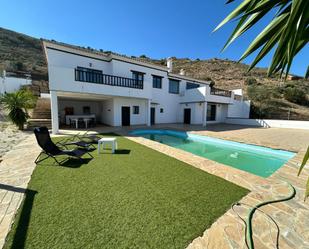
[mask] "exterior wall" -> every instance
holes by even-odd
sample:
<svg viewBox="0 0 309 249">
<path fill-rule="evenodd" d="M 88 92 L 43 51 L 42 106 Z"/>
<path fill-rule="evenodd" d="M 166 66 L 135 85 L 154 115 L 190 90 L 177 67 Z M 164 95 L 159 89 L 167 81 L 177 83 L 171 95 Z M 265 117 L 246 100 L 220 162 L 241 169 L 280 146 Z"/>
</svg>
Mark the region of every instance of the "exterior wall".
<svg viewBox="0 0 309 249">
<path fill-rule="evenodd" d="M 181 104 L 179 113 L 178 117 L 179 122 L 182 123 L 184 122 L 184 109 L 188 108 L 191 109 L 191 124 L 200 125 L 203 123 L 203 103 L 190 103 L 186 104 Z"/>
<path fill-rule="evenodd" d="M 181 98 L 181 102 L 189 102 L 187 103 L 200 101 L 202 102 L 205 101 L 206 96 L 207 92 L 207 90 L 211 87 L 207 86 L 200 86 L 202 87 L 192 89 L 184 90 L 183 90 Z"/>
<path fill-rule="evenodd" d="M 210 88 L 210 87 L 206 89 L 207 93 L 206 91 L 206 101 L 209 102 L 216 103 L 227 104 L 231 104 L 234 98 L 234 94 L 232 91 L 232 96 L 230 97 L 221 96 L 210 94 L 211 89 Z"/>
<path fill-rule="evenodd" d="M 228 110 L 227 117 L 232 118 L 249 118 L 250 112 L 250 101 L 243 101 L 233 100 L 233 104 L 232 104 L 228 106 Z"/>
<path fill-rule="evenodd" d="M 225 123 L 233 124 L 246 125 L 253 126 L 257 126 L 271 128 L 269 127 L 276 128 L 285 128 L 304 129 L 309 129 L 309 121 L 304 121 L 284 120 L 277 120 L 257 119 L 249 119 L 231 118 L 227 118 Z"/>
<path fill-rule="evenodd" d="M 101 116 L 101 123 L 112 126 L 116 125 L 114 123 L 114 101 L 113 99 L 110 99 L 103 101 L 101 104 L 102 107 L 101 108 L 102 111 Z"/>
<path fill-rule="evenodd" d="M 0 77 L 0 94 L 9 93 L 15 92 L 15 91 L 19 90 L 21 86 L 26 85 L 31 85 L 32 82 L 31 79 L 20 78 L 14 77 Z"/>
<path fill-rule="evenodd" d="M 100 84 L 75 81 L 75 68 L 79 66 L 98 70 L 102 70 L 104 74 L 111 74 L 117 76 L 126 76 L 130 75 L 131 79 L 132 70 L 136 69 L 133 65 L 129 67 L 126 66 L 126 75 L 119 70 L 114 73 L 113 67 L 113 63 L 106 61 L 95 59 L 73 54 L 65 53 L 57 50 L 47 49 L 49 80 L 49 84 L 50 90 L 71 92 L 101 94 L 112 96 L 141 97 L 150 98 L 149 83 L 144 82 L 144 89 L 137 89 L 124 87 L 120 87 Z"/>
<path fill-rule="evenodd" d="M 147 124 L 147 100 L 131 98 L 121 98 L 117 97 L 113 99 L 114 109 L 114 126 L 121 126 L 122 124 L 122 116 L 121 110 L 122 106 L 129 106 L 130 108 L 130 121 L 131 125 L 143 125 Z M 139 106 L 139 114 L 133 114 L 133 106 Z"/>
<path fill-rule="evenodd" d="M 151 81 L 152 95 L 151 102 L 153 103 L 152 107 L 155 107 L 156 111 L 156 117 L 155 119 L 156 123 L 174 123 L 179 122 L 178 117 L 179 106 L 180 96 L 179 94 L 175 94 L 169 93 L 169 81 L 166 73 L 166 75 L 162 80 L 162 88 L 160 89 L 156 88 L 152 88 L 152 78 Z M 163 108 L 163 113 L 160 113 L 160 108 Z"/>
<path fill-rule="evenodd" d="M 215 104 L 216 106 L 216 117 L 214 121 L 207 121 L 207 124 L 213 124 L 220 123 L 224 123 L 226 118 L 227 118 L 228 108 L 229 105 L 225 104 Z M 210 103 L 213 104 L 215 103 Z"/>
<path fill-rule="evenodd" d="M 230 105 L 222 104 L 218 104 L 217 107 L 216 120 L 218 123 L 222 123 L 225 122 L 226 119 L 228 114 L 228 109 Z"/>
</svg>

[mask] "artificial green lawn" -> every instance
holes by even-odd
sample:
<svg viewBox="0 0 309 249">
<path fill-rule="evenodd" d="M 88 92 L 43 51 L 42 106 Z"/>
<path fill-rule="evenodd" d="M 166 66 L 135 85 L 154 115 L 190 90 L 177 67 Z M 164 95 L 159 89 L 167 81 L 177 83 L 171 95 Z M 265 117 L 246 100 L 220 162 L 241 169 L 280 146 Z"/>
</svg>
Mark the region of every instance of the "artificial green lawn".
<svg viewBox="0 0 309 249">
<path fill-rule="evenodd" d="M 106 248 L 110 249 L 133 248 L 165 248 L 184 248 L 195 238 L 199 236 L 236 201 L 237 201 L 249 192 L 243 188 L 184 163 L 124 138 L 118 137 L 119 151 L 115 154 L 106 153 L 98 155 L 96 150 L 91 153 L 95 158 L 83 164 L 72 160 L 59 167 L 53 164 L 53 159 L 45 160 L 37 166 L 30 181 L 25 199 L 19 211 L 4 248 L 49 248 L 65 249 L 74 248 Z"/>
</svg>

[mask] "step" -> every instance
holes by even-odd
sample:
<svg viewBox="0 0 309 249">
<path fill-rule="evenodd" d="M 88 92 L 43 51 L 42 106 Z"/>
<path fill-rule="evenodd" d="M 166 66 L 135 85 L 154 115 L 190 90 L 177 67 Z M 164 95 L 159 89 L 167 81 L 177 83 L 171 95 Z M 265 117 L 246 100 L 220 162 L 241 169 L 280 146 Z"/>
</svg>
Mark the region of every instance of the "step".
<svg viewBox="0 0 309 249">
<path fill-rule="evenodd" d="M 46 126 L 47 128 L 51 129 L 51 119 L 29 119 L 28 122 L 27 127 L 28 129 L 32 129 L 36 127 Z"/>
</svg>

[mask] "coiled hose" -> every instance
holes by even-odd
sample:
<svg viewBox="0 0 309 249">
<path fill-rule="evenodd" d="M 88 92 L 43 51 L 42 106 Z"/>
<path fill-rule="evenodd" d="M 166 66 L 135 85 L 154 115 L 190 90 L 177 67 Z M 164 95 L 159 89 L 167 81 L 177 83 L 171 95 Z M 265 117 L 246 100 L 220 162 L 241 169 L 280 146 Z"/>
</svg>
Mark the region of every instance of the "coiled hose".
<svg viewBox="0 0 309 249">
<path fill-rule="evenodd" d="M 275 200 L 272 200 L 264 202 L 258 204 L 252 208 L 251 209 L 247 219 L 246 233 L 246 237 L 247 245 L 249 249 L 254 249 L 253 233 L 252 228 L 252 219 L 255 212 L 257 210 L 263 206 L 274 203 L 280 202 L 287 201 L 291 199 L 296 195 L 296 191 L 295 189 L 290 183 L 286 182 L 290 188 L 291 192 L 290 192 L 289 196 Z"/>
</svg>

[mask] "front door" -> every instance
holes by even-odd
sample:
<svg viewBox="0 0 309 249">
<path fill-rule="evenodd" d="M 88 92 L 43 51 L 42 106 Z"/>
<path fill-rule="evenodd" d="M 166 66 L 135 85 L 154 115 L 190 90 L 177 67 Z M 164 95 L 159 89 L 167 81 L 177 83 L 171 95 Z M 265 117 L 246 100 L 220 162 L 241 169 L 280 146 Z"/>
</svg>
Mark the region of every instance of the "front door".
<svg viewBox="0 0 309 249">
<path fill-rule="evenodd" d="M 189 108 L 185 108 L 184 111 L 184 123 L 186 124 L 190 124 L 191 122 L 191 109 Z"/>
<path fill-rule="evenodd" d="M 130 126 L 130 107 L 124 106 L 122 106 L 122 126 Z"/>
<path fill-rule="evenodd" d="M 155 108 L 153 107 L 151 107 L 151 125 L 154 125 L 155 123 Z"/>
</svg>

